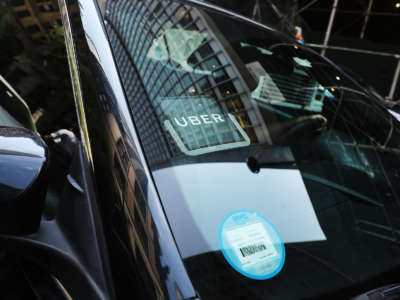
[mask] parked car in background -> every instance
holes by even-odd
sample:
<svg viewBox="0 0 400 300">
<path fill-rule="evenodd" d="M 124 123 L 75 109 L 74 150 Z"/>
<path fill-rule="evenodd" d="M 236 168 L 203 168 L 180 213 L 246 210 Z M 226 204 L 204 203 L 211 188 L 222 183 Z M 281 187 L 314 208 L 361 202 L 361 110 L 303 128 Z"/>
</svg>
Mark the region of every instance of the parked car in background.
<svg viewBox="0 0 400 300">
<path fill-rule="evenodd" d="M 80 142 L 71 137 L 73 151 L 64 151 L 68 165 L 55 197 L 45 196 L 44 209 L 51 207 L 48 217 L 22 231 L 12 231 L 0 227 L 2 243 L 30 264 L 31 275 L 38 269 L 48 281 L 30 280 L 40 300 L 53 290 L 54 298 L 99 299 L 203 299 L 367 299 L 368 295 L 398 296 L 400 211 L 399 158 L 400 145 L 399 124 L 377 98 L 325 58 L 275 30 L 216 6 L 199 1 L 151 0 L 134 1 L 88 0 L 77 1 L 59 0 L 65 32 L 66 47 L 80 130 Z M 49 167 L 57 174 L 50 156 Z M 43 197 L 33 197 L 39 206 Z M 39 221 L 43 209 L 34 214 Z M 17 210 L 25 207 L 16 201 Z M 24 220 L 15 215 L 15 219 L 23 224 Z"/>
</svg>

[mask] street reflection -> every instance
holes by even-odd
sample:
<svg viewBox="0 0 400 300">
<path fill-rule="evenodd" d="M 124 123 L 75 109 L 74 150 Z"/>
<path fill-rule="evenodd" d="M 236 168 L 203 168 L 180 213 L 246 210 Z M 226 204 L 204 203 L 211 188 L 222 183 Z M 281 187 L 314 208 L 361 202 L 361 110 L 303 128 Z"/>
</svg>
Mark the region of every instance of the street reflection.
<svg viewBox="0 0 400 300">
<path fill-rule="evenodd" d="M 45 135 L 62 128 L 76 127 L 76 119 L 66 56 L 62 24 L 58 7 L 57 1 L 35 1 L 31 0 L 21 1 L 16 0 L 12 1 L 1 1 L 0 6 L 0 43 L 2 47 L 0 54 L 0 75 L 15 89 L 15 93 L 25 100 L 32 113 L 34 125 L 41 134 Z M 76 4 L 73 10 L 77 11 Z"/>
</svg>

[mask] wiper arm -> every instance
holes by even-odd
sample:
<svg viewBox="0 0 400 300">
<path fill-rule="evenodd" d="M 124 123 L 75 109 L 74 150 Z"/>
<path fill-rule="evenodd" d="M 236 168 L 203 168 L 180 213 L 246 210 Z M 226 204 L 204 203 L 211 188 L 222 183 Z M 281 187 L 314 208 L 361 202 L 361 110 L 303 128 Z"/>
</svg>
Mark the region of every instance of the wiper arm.
<svg viewBox="0 0 400 300">
<path fill-rule="evenodd" d="M 301 172 L 303 177 L 303 178 L 307 179 L 320 183 L 329 187 L 350 195 L 355 197 L 368 203 L 376 206 L 383 207 L 383 204 L 376 201 L 371 198 L 345 186 L 337 184 L 337 183 L 331 181 L 324 178 L 307 173 Z"/>
<path fill-rule="evenodd" d="M 389 285 L 370 291 L 351 299 L 352 300 L 395 300 L 400 298 L 400 285 L 398 284 L 392 284 L 394 285 Z"/>
<path fill-rule="evenodd" d="M 286 169 L 297 168 L 296 162 L 289 152 L 288 155 L 281 156 L 280 159 L 272 159 L 269 161 L 263 161 L 259 162 L 256 158 L 252 156 L 248 157 L 246 163 L 251 172 L 255 173 L 259 173 L 262 168 L 284 168 Z M 368 204 L 380 207 L 383 207 L 383 204 L 348 187 L 341 185 L 329 180 L 309 173 L 301 172 L 301 174 L 304 178 L 324 185 L 352 196 Z"/>
</svg>

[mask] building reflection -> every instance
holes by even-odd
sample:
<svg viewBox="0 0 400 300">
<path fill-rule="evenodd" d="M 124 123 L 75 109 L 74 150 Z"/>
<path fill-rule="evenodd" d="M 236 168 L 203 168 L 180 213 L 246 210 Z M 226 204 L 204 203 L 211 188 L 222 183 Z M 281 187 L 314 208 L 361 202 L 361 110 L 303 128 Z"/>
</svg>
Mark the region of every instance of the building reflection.
<svg viewBox="0 0 400 300">
<path fill-rule="evenodd" d="M 3 21 L 0 31 L 0 42 L 2 46 L 2 55 L 0 55 L 0 73 L 26 101 L 32 112 L 33 118 L 39 132 L 44 135 L 62 128 L 76 128 L 76 119 L 71 87 L 68 73 L 68 64 L 66 58 L 62 24 L 57 1 L 53 0 L 7 0 L 0 2 L 0 13 Z M 77 5 L 73 0 L 72 11 L 77 12 Z"/>
<path fill-rule="evenodd" d="M 97 50 L 91 38 L 85 34 L 85 38 L 88 44 L 91 53 L 89 59 L 95 67 L 95 78 L 100 89 L 96 91 L 104 117 L 106 131 L 104 148 L 100 150 L 104 156 L 110 177 L 107 181 L 114 191 L 113 199 L 112 220 L 111 224 L 113 233 L 125 248 L 126 252 L 129 256 L 130 262 L 136 265 L 130 272 L 141 271 L 138 275 L 145 286 L 143 287 L 152 298 L 158 300 L 165 299 L 165 291 L 164 282 L 168 272 L 168 267 L 162 266 L 161 259 L 162 254 L 159 239 L 159 235 L 148 204 L 148 179 L 139 158 L 137 150 L 127 132 L 129 132 L 119 110 L 118 101 L 115 97 L 114 92 L 102 67 L 99 63 Z"/>
<path fill-rule="evenodd" d="M 258 107 L 250 99 L 250 88 L 255 88 L 256 84 L 249 78 L 243 78 L 244 73 L 240 71 L 246 67 L 237 59 L 237 55 L 221 35 L 217 35 L 218 29 L 211 19 L 199 10 L 176 2 L 162 1 L 110 1 L 105 4 L 106 16 L 111 42 L 120 71 L 125 74 L 122 78 L 131 108 L 151 166 L 159 165 L 173 157 L 180 155 L 181 151 L 169 134 L 165 134 L 163 126 L 159 121 L 166 118 L 161 103 L 166 99 L 196 98 L 200 96 L 215 100 L 222 112 L 233 115 L 252 142 L 270 143 L 268 132 Z M 202 136 L 192 135 L 200 141 Z M 214 139 L 203 135 L 204 140 Z"/>
<path fill-rule="evenodd" d="M 157 299 L 164 299 L 163 294 L 162 285 L 160 281 L 159 266 L 157 266 L 156 255 L 159 255 L 158 250 L 156 233 L 154 223 L 146 201 L 147 180 L 142 167 L 137 158 L 137 152 L 130 146 L 126 146 L 126 139 L 123 137 L 115 117 L 111 112 L 106 115 L 107 125 L 110 130 L 108 134 L 110 141 L 112 160 L 112 177 L 117 186 L 121 207 L 126 218 L 131 252 L 135 260 L 139 265 L 140 270 L 147 270 L 141 274 L 147 283 L 151 283 Z"/>
<path fill-rule="evenodd" d="M 11 8 L 14 15 L 18 22 L 28 35 L 34 40 L 46 39 L 50 31 L 56 26 L 62 26 L 57 0 L 8 0 L 8 4 Z M 75 6 L 73 10 L 76 11 L 77 7 Z"/>
</svg>

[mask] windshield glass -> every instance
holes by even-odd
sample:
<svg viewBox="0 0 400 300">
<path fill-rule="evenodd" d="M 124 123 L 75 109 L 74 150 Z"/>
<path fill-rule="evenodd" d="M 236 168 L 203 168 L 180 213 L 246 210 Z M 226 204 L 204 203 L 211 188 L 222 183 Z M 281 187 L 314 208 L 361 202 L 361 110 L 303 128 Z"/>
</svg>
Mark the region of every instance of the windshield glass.
<svg viewBox="0 0 400 300">
<path fill-rule="evenodd" d="M 399 123 L 370 94 L 326 60 L 314 52 L 283 37 L 277 32 L 217 12 L 172 1 L 108 1 L 105 8 L 106 26 L 136 127 L 178 246 L 192 280 L 203 299 L 290 299 L 344 295 L 349 297 L 386 282 L 393 283 L 389 273 L 399 270 L 400 252 L 398 238 L 400 228 L 399 141 Z M 268 257 L 275 257 L 279 268 L 265 276 L 263 272 L 275 264 L 257 266 Z M 243 211 L 235 228 L 228 224 L 233 212 Z"/>
</svg>

